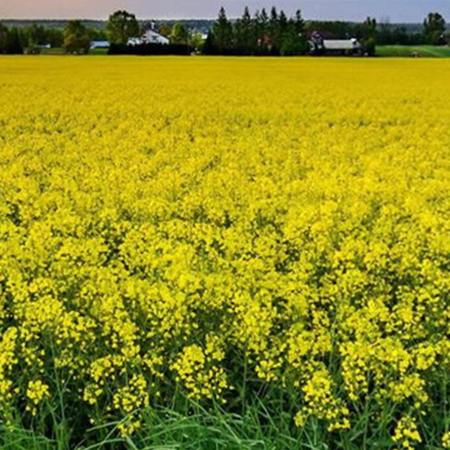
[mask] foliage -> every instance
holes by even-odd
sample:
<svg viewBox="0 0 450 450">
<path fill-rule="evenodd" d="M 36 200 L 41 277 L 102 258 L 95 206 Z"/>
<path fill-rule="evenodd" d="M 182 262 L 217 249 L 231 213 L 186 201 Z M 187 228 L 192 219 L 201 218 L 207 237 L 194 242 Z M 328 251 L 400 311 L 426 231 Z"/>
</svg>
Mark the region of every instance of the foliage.
<svg viewBox="0 0 450 450">
<path fill-rule="evenodd" d="M 176 44 L 187 45 L 189 44 L 190 36 L 190 32 L 186 26 L 183 23 L 177 22 L 173 27 L 170 34 L 170 39 L 171 43 Z"/>
<path fill-rule="evenodd" d="M 204 43 L 204 39 L 201 33 L 192 33 L 190 37 L 189 44 L 195 51 L 201 52 L 203 49 Z"/>
<path fill-rule="evenodd" d="M 6 42 L 8 30 L 8 28 L 0 22 L 0 54 L 3 53 L 5 53 L 6 49 Z"/>
<path fill-rule="evenodd" d="M 310 46 L 306 39 L 305 39 L 300 36 L 295 32 L 287 33 L 280 49 L 281 56 L 295 56 L 307 54 L 310 50 Z"/>
<path fill-rule="evenodd" d="M 0 154 L 0 410 L 2 427 L 27 428 L 59 442 L 64 428 L 71 448 L 85 439 L 137 439 L 150 429 L 148 415 L 164 406 L 188 420 L 197 411 L 182 400 L 185 396 L 207 412 L 219 406 L 230 417 L 243 417 L 255 409 L 268 411 L 259 429 L 290 429 L 296 445 L 312 440 L 311 448 L 382 449 L 436 446 L 448 439 L 447 404 L 450 333 L 449 259 L 450 255 L 449 110 L 442 98 L 448 97 L 447 61 L 370 61 L 237 59 L 121 58 L 20 58 L 0 59 L 2 90 Z M 285 423 L 271 428 L 271 419 Z"/>
<path fill-rule="evenodd" d="M 253 18 L 249 10 L 246 6 L 242 17 L 233 23 L 228 19 L 224 7 L 220 10 L 218 18 L 211 30 L 203 48 L 203 54 L 234 55 L 281 55 L 290 56 L 306 54 L 309 50 L 308 40 L 304 34 L 304 22 L 300 11 L 296 12 L 295 16 L 289 19 L 283 11 L 278 12 L 276 8 L 272 8 L 270 18 L 265 9 L 256 13 Z"/>
<path fill-rule="evenodd" d="M 92 41 L 108 41 L 108 39 L 109 39 L 107 30 L 102 28 L 98 28 L 90 27 L 88 30 Z"/>
<path fill-rule="evenodd" d="M 362 23 L 357 23 L 338 21 L 308 21 L 305 26 L 308 33 L 316 31 L 324 33 L 331 39 L 346 39 L 355 37 L 361 40 L 364 45 L 369 41 L 375 40 L 377 45 L 404 45 L 443 44 L 449 40 L 445 32 L 445 19 L 438 13 L 430 13 L 425 20 L 422 29 L 415 27 L 385 23 L 377 23 L 375 19 L 369 17 Z"/>
<path fill-rule="evenodd" d="M 13 28 L 0 30 L 0 46 L 2 40 L 4 43 L 3 52 L 7 54 L 14 55 L 19 54 L 19 55 L 24 53 L 24 49 L 22 43 L 22 36 L 20 30 L 16 27 L 11 27 Z M 3 37 L 1 36 L 3 33 Z"/>
<path fill-rule="evenodd" d="M 426 43 L 426 38 L 422 32 L 410 32 L 403 26 L 394 26 L 387 24 L 379 24 L 377 31 L 377 43 L 380 45 L 422 45 Z"/>
<path fill-rule="evenodd" d="M 444 18 L 441 14 L 437 13 L 429 13 L 427 17 L 424 22 L 424 33 L 426 37 L 429 44 L 436 45 L 445 44 L 446 23 Z"/>
<path fill-rule="evenodd" d="M 66 51 L 70 53 L 88 53 L 91 43 L 91 39 L 88 31 L 86 27 L 78 20 L 71 20 L 66 26 L 64 30 L 64 41 L 63 45 Z"/>
<path fill-rule="evenodd" d="M 158 27 L 158 33 L 165 37 L 170 38 L 170 36 L 172 32 L 172 28 L 170 25 L 166 24 L 163 24 Z M 151 28 L 151 25 L 150 26 Z"/>
<path fill-rule="evenodd" d="M 375 56 L 376 54 L 376 38 L 372 37 L 364 40 L 362 44 L 363 53 L 369 56 Z"/>
<path fill-rule="evenodd" d="M 46 31 L 44 27 L 33 24 L 25 30 L 26 37 L 27 43 L 29 47 L 43 45 L 47 44 L 47 36 Z"/>
<path fill-rule="evenodd" d="M 210 33 L 211 47 L 215 48 L 220 53 L 226 52 L 233 47 L 233 28 L 232 24 L 228 19 L 224 8 L 222 7 L 220 10 L 219 15 L 217 20 L 214 24 Z"/>
<path fill-rule="evenodd" d="M 111 43 L 121 45 L 126 45 L 129 39 L 135 37 L 139 37 L 140 33 L 140 27 L 135 15 L 123 10 L 117 11 L 110 15 L 107 25 L 107 34 Z"/>
</svg>

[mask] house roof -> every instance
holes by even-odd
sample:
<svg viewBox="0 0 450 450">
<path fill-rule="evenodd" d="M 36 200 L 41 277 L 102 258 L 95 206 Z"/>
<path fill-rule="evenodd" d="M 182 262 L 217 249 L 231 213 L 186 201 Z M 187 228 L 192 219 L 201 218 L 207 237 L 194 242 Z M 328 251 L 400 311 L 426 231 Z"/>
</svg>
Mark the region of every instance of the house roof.
<svg viewBox="0 0 450 450">
<path fill-rule="evenodd" d="M 169 39 L 164 36 L 151 29 L 150 29 L 146 31 L 145 30 L 144 36 L 149 37 L 159 38 L 162 39 L 167 40 Z"/>
<path fill-rule="evenodd" d="M 315 36 L 319 36 L 323 39 L 330 40 L 332 40 L 336 38 L 336 36 L 326 30 L 311 30 L 307 32 L 307 36 L 310 38 L 314 37 Z"/>
</svg>

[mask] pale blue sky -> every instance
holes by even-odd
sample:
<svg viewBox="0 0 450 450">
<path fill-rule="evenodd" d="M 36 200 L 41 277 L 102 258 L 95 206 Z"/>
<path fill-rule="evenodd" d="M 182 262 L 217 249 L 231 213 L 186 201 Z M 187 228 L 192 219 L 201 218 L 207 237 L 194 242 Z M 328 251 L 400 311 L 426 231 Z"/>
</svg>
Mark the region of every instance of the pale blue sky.
<svg viewBox="0 0 450 450">
<path fill-rule="evenodd" d="M 370 15 L 380 19 L 388 19 L 392 22 L 421 22 L 427 13 L 431 11 L 441 12 L 450 23 L 450 0 L 274 0 L 270 1 L 250 0 L 0 0 L 0 18 L 96 18 L 100 19 L 105 18 L 113 11 L 119 9 L 126 9 L 143 19 L 152 18 L 208 18 L 215 17 L 221 5 L 225 6 L 230 16 L 234 17 L 240 15 L 245 5 L 250 6 L 253 10 L 264 7 L 270 8 L 273 4 L 290 12 L 300 8 L 307 19 L 327 19 L 360 20 Z"/>
</svg>

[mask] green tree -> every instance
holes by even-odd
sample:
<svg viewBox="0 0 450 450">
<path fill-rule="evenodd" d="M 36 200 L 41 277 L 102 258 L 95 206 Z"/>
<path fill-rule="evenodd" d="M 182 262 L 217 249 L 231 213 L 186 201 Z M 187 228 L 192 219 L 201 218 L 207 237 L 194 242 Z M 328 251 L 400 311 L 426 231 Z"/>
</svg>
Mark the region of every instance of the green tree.
<svg viewBox="0 0 450 450">
<path fill-rule="evenodd" d="M 260 45 L 264 44 L 267 38 L 269 30 L 269 18 L 267 12 L 264 7 L 261 12 L 257 12 L 255 16 L 255 23 L 256 21 L 255 27 L 256 37 L 259 44 Z"/>
<path fill-rule="evenodd" d="M 34 24 L 24 29 L 23 35 L 23 41 L 25 45 L 27 54 L 40 54 L 41 50 L 40 46 L 47 43 L 47 35 L 46 30 L 43 26 L 39 26 Z"/>
<path fill-rule="evenodd" d="M 233 44 L 233 28 L 231 23 L 228 19 L 224 8 L 222 7 L 220 10 L 219 15 L 217 20 L 214 24 L 212 28 L 212 34 L 215 46 L 219 52 L 231 48 Z"/>
<path fill-rule="evenodd" d="M 373 37 L 376 35 L 377 29 L 377 23 L 376 19 L 369 16 L 366 19 L 363 23 L 363 32 L 365 33 L 365 37 Z"/>
<path fill-rule="evenodd" d="M 288 21 L 287 25 L 284 25 L 285 29 L 283 33 L 280 51 L 282 56 L 292 56 L 303 55 L 309 52 L 310 48 L 310 44 L 304 33 L 304 23 L 300 9 L 295 14 L 295 16 Z"/>
<path fill-rule="evenodd" d="M 289 32 L 287 32 L 283 40 L 280 50 L 280 54 L 283 56 L 295 56 L 304 55 L 308 53 L 310 49 L 310 44 L 306 38 L 296 33 L 293 27 Z"/>
<path fill-rule="evenodd" d="M 276 8 L 277 7 L 272 7 L 270 14 L 269 25 L 269 35 L 271 42 L 272 45 L 274 45 L 278 46 L 279 42 L 279 19 L 278 12 Z"/>
<path fill-rule="evenodd" d="M 42 45 L 47 44 L 47 36 L 46 29 L 42 26 L 37 25 L 33 24 L 25 29 L 25 35 L 28 45 Z"/>
<path fill-rule="evenodd" d="M 105 29 L 97 28 L 90 28 L 89 31 L 91 39 L 91 40 L 96 41 L 104 41 L 108 40 L 108 35 Z"/>
<path fill-rule="evenodd" d="M 190 37 L 190 32 L 188 28 L 182 23 L 178 22 L 173 27 L 170 36 L 171 43 L 176 44 L 181 44 L 185 45 L 189 43 Z"/>
<path fill-rule="evenodd" d="M 376 54 L 376 42 L 375 38 L 368 38 L 362 42 L 362 51 L 368 56 L 375 56 Z"/>
<path fill-rule="evenodd" d="M 305 22 L 302 16 L 301 10 L 297 10 L 295 14 L 294 23 L 295 25 L 295 29 L 298 34 L 302 34 L 304 32 L 305 26 Z"/>
<path fill-rule="evenodd" d="M 203 44 L 202 49 L 202 53 L 205 55 L 212 55 L 217 54 L 218 50 L 215 44 L 215 38 L 212 31 L 210 30 Z"/>
<path fill-rule="evenodd" d="M 429 44 L 436 45 L 440 45 L 445 43 L 446 22 L 444 18 L 440 13 L 435 12 L 433 13 L 429 13 L 427 17 L 424 21 L 424 33 L 427 40 Z"/>
<path fill-rule="evenodd" d="M 240 53 L 246 54 L 250 53 L 254 50 L 256 46 L 254 29 L 253 24 L 254 26 L 248 7 L 246 7 L 243 14 L 242 18 L 236 22 L 235 29 L 235 36 L 237 48 L 238 48 Z"/>
<path fill-rule="evenodd" d="M 70 53 L 88 53 L 90 47 L 91 41 L 90 37 L 89 32 L 85 26 L 78 20 L 71 20 L 66 26 L 64 30 L 64 43 L 63 45 L 66 51 Z"/>
<path fill-rule="evenodd" d="M 24 51 L 22 43 L 22 37 L 21 33 L 19 29 L 14 27 L 7 31 L 6 35 L 5 44 L 5 48 L 4 52 L 7 54 L 23 54 Z"/>
<path fill-rule="evenodd" d="M 64 31 L 60 29 L 56 29 L 48 28 L 46 31 L 48 44 L 55 48 L 56 47 L 62 47 L 64 42 Z"/>
<path fill-rule="evenodd" d="M 285 34 L 288 30 L 288 19 L 284 11 L 282 9 L 279 14 L 278 24 L 279 34 L 280 41 L 282 41 Z"/>
<path fill-rule="evenodd" d="M 1 22 L 0 25 L 0 53 L 5 53 L 6 51 L 6 43 L 8 31 L 8 28 L 4 25 Z"/>
<path fill-rule="evenodd" d="M 172 28 L 170 25 L 166 24 L 162 24 L 162 25 L 158 27 L 158 33 L 165 37 L 170 38 L 170 36 L 172 32 Z"/>
<path fill-rule="evenodd" d="M 201 51 L 203 48 L 204 43 L 204 39 L 201 34 L 202 33 L 193 33 L 190 38 L 190 42 L 189 42 L 193 49 L 194 49 L 197 51 Z"/>
<path fill-rule="evenodd" d="M 367 17 L 365 21 L 361 23 L 355 25 L 353 29 L 348 29 L 345 37 L 349 38 L 352 37 L 356 37 L 362 41 L 369 39 L 376 39 L 377 35 L 377 22 L 375 18 Z"/>
<path fill-rule="evenodd" d="M 373 56 L 376 54 L 377 36 L 377 22 L 375 18 L 367 17 L 357 31 L 358 36 L 361 41 L 362 49 L 365 54 L 369 56 Z"/>
<path fill-rule="evenodd" d="M 111 43 L 122 45 L 127 45 L 129 38 L 138 37 L 140 33 L 140 27 L 135 15 L 123 10 L 114 12 L 109 18 L 106 27 L 108 38 Z"/>
</svg>

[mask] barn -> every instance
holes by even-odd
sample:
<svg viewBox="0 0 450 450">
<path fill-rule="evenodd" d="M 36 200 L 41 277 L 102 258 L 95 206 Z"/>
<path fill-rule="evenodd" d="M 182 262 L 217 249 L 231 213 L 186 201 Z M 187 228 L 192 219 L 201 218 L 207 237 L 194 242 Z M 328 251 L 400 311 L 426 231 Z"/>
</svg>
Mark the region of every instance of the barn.
<svg viewBox="0 0 450 450">
<path fill-rule="evenodd" d="M 362 45 L 356 38 L 346 39 L 333 39 L 329 37 L 325 37 L 322 33 L 315 31 L 310 36 L 311 53 L 317 55 L 322 55 L 326 54 L 331 55 L 339 55 L 360 54 L 362 50 Z"/>
<path fill-rule="evenodd" d="M 323 40 L 323 47 L 326 53 L 356 53 L 361 49 L 361 45 L 357 39 L 353 38 L 352 39 L 340 40 L 329 40 L 327 39 Z"/>
</svg>

